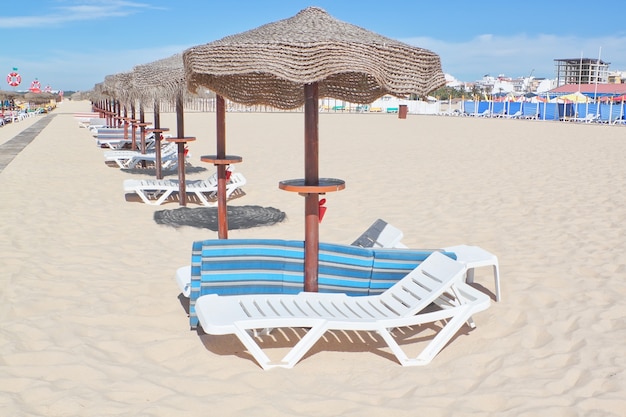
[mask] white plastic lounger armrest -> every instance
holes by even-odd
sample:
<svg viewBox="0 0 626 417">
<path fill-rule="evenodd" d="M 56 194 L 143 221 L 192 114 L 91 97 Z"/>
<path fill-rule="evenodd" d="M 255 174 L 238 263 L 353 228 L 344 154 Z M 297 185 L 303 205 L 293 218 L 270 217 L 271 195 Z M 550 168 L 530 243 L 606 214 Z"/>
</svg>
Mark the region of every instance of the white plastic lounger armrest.
<svg viewBox="0 0 626 417">
<path fill-rule="evenodd" d="M 176 280 L 179 287 L 183 295 L 188 298 L 190 296 L 191 274 L 191 265 L 187 265 L 177 269 L 176 274 Z"/>
</svg>

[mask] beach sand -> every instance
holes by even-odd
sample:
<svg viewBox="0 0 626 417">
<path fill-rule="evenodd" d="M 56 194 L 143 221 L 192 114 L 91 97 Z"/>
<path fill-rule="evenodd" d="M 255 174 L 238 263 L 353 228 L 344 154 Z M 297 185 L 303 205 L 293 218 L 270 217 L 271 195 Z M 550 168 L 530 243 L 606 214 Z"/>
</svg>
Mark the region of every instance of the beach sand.
<svg viewBox="0 0 626 417">
<path fill-rule="evenodd" d="M 125 200 L 121 182 L 126 178 L 146 178 L 106 166 L 93 138 L 71 117 L 73 112 L 90 110 L 87 102 L 64 102 L 52 113 L 49 125 L 0 173 L 0 404 L 1 416 L 330 416 L 622 416 L 626 405 L 626 307 L 626 192 L 626 131 L 625 127 L 552 122 L 409 115 L 405 121 L 386 114 L 321 114 L 320 119 L 320 176 L 345 179 L 346 190 L 325 195 L 327 211 L 320 228 L 320 241 L 349 244 L 379 217 L 404 231 L 403 243 L 412 248 L 436 248 L 460 244 L 477 245 L 499 256 L 503 299 L 475 317 L 477 329 L 462 332 L 426 367 L 401 367 L 380 341 L 347 333 L 329 335 L 292 369 L 262 370 L 233 336 L 209 337 L 190 330 L 174 277 L 175 269 L 189 263 L 192 241 L 217 237 L 217 233 L 206 229 L 157 225 L 153 219 L 155 211 L 178 208 L 176 202 L 156 207 Z M 227 152 L 244 157 L 236 169 L 247 177 L 246 195 L 229 203 L 277 208 L 286 213 L 286 220 L 277 225 L 230 231 L 229 237 L 304 239 L 304 198 L 278 189 L 279 180 L 303 177 L 303 117 L 302 113 L 227 114 Z M 186 113 L 184 134 L 198 138 L 189 144 L 191 164 L 198 169 L 187 178 L 202 178 L 213 173 L 213 167 L 200 161 L 200 155 L 215 153 L 215 114 Z M 491 268 L 476 271 L 477 286 L 493 296 Z M 17 125 L 0 128 L 0 144 L 15 136 Z M 175 131 L 175 115 L 163 114 L 161 124 Z"/>
</svg>

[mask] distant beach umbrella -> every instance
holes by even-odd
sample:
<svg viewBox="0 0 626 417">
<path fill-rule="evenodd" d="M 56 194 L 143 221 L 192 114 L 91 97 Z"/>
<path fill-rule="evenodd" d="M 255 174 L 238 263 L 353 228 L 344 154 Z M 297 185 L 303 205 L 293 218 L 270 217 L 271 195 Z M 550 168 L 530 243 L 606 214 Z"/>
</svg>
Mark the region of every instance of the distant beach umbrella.
<svg viewBox="0 0 626 417">
<path fill-rule="evenodd" d="M 134 75 L 133 84 L 138 91 L 138 97 L 146 103 L 150 103 L 156 101 L 174 101 L 175 97 L 186 94 L 186 83 L 182 57 L 181 53 L 149 63 L 135 66 L 132 71 Z"/>
<path fill-rule="evenodd" d="M 8 100 L 23 96 L 23 93 L 13 91 L 1 90 L 0 91 L 0 99 L 4 99 L 5 100 L 10 99 Z"/>
<path fill-rule="evenodd" d="M 104 80 L 102 88 L 102 92 L 109 98 L 119 100 L 119 101 L 128 105 L 135 102 L 138 92 L 133 87 L 132 81 L 133 77 L 132 72 L 123 72 L 118 74 L 107 75 Z"/>
<path fill-rule="evenodd" d="M 135 66 L 133 70 L 134 76 L 134 88 L 138 93 L 137 98 L 143 103 L 152 105 L 154 109 L 154 127 L 160 130 L 160 102 L 174 102 L 176 111 L 177 131 L 176 137 L 182 140 L 184 136 L 184 121 L 183 100 L 187 90 L 186 86 L 184 69 L 182 59 L 182 54 L 176 54 L 170 57 L 146 64 Z M 179 204 L 186 206 L 185 177 L 184 152 L 184 142 L 178 142 L 179 149 L 178 179 L 179 183 Z M 157 178 L 162 179 L 160 157 L 160 149 L 157 145 L 156 172 Z M 156 131 L 155 135 L 160 139 L 160 132 Z"/>
<path fill-rule="evenodd" d="M 160 128 L 159 115 L 159 103 L 165 101 L 175 103 L 177 128 L 176 140 L 179 148 L 179 163 L 178 167 L 179 187 L 179 200 L 181 205 L 186 205 L 184 151 L 185 140 L 191 140 L 195 138 L 185 138 L 184 129 L 184 98 L 190 96 L 198 96 L 188 91 L 186 84 L 185 74 L 182 57 L 182 52 L 169 57 L 146 64 L 136 66 L 133 70 L 135 77 L 134 81 L 136 90 L 140 91 L 139 100 L 145 103 L 150 103 L 154 106 L 155 122 L 155 128 Z M 160 166 L 157 162 L 157 177 L 159 176 Z"/>
<path fill-rule="evenodd" d="M 0 110 L 2 110 L 3 111 L 5 107 L 9 107 L 14 104 L 14 100 L 19 97 L 23 97 L 23 93 L 19 93 L 14 91 L 0 90 Z"/>
<path fill-rule="evenodd" d="M 579 92 L 575 92 L 570 94 L 564 95 L 558 97 L 559 100 L 563 100 L 564 102 L 577 103 L 587 103 L 591 101 L 591 98 L 590 98 L 583 94 Z"/>
<path fill-rule="evenodd" d="M 31 103 L 36 104 L 43 104 L 48 103 L 56 98 L 55 94 L 42 92 L 42 93 L 41 93 L 28 92 L 24 94 L 24 99 Z"/>
<path fill-rule="evenodd" d="M 99 99 L 100 103 L 99 107 L 105 114 L 108 120 L 108 125 L 112 125 L 114 115 L 120 116 L 120 110 L 119 106 L 122 105 L 134 107 L 135 97 L 136 92 L 132 88 L 132 73 L 128 72 L 123 72 L 105 76 L 105 78 L 103 82 L 95 86 L 94 90 L 100 95 Z"/>
<path fill-rule="evenodd" d="M 306 291 L 317 291 L 320 210 L 319 195 L 328 191 L 335 186 L 337 190 L 343 188 L 343 181 L 319 178 L 318 165 L 318 101 L 320 97 L 334 98 L 354 103 L 367 104 L 386 94 L 403 97 L 413 94 L 422 97 L 445 84 L 439 56 L 431 51 L 408 45 L 334 18 L 320 8 L 311 7 L 301 11 L 293 17 L 264 25 L 255 29 L 186 50 L 183 55 L 188 87 L 192 91 L 205 87 L 230 100 L 247 105 L 264 104 L 283 109 L 293 109 L 304 105 L 305 119 L 305 179 L 281 181 L 279 187 L 291 191 L 297 191 L 305 195 L 305 278 L 304 287 Z"/>
</svg>

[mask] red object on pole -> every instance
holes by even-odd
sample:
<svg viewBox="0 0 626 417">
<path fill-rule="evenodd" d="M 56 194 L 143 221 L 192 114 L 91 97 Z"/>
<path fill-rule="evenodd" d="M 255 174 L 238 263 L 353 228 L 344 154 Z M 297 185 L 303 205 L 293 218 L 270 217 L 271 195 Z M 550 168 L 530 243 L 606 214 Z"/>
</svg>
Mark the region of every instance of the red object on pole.
<svg viewBox="0 0 626 417">
<path fill-rule="evenodd" d="M 318 121 L 319 117 L 318 104 L 318 83 L 311 83 L 304 86 L 305 101 L 304 105 L 305 121 L 305 186 L 311 186 L 319 185 L 319 136 Z M 308 292 L 318 292 L 318 267 L 319 245 L 319 195 L 315 193 L 306 193 L 305 198 L 305 237 L 304 260 L 304 290 Z"/>
<path fill-rule="evenodd" d="M 323 205 L 326 203 L 326 199 L 321 199 L 319 202 L 319 223 L 321 223 L 325 214 L 327 208 Z"/>
</svg>

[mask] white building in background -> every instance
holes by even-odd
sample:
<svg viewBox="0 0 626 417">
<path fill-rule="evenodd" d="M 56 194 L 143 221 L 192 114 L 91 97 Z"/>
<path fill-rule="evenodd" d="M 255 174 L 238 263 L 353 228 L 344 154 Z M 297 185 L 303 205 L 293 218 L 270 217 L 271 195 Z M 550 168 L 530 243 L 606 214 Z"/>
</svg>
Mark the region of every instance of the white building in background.
<svg viewBox="0 0 626 417">
<path fill-rule="evenodd" d="M 626 71 L 610 71 L 608 75 L 608 82 L 618 84 L 622 83 L 626 83 Z"/>
<path fill-rule="evenodd" d="M 512 78 L 502 74 L 496 77 L 487 74 L 480 80 L 470 83 L 458 81 L 452 75 L 446 74 L 446 85 L 463 91 L 471 92 L 474 86 L 477 86 L 480 91 L 490 95 L 502 94 L 521 95 L 529 93 L 540 93 L 548 91 L 556 87 L 556 80 L 552 79 L 536 78 L 532 76 Z"/>
<path fill-rule="evenodd" d="M 458 80 L 453 76 L 449 74 L 445 73 L 447 74 L 444 74 L 446 83 L 446 86 L 454 88 L 460 89 L 464 88 L 466 83 L 462 82 Z"/>
</svg>

